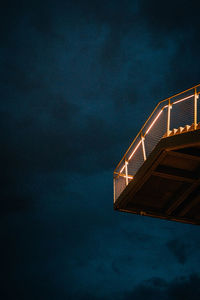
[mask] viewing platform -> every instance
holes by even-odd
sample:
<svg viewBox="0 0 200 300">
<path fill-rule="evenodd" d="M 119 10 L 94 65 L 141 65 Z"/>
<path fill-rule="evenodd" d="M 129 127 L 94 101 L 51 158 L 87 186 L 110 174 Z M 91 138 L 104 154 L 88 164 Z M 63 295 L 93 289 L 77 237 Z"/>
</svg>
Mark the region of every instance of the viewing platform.
<svg viewBox="0 0 200 300">
<path fill-rule="evenodd" d="M 198 100 L 200 91 L 200 84 L 190 89 L 160 102 L 158 104 L 143 126 L 114 171 L 114 209 L 126 212 L 165 219 L 194 224 L 200 224 L 200 122 L 200 109 Z"/>
</svg>

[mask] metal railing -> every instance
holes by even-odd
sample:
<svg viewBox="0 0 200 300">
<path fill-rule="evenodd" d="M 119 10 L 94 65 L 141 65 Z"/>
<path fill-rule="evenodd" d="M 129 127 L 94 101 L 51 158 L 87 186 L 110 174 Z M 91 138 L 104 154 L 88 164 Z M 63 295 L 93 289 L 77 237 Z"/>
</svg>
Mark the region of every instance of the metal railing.
<svg viewBox="0 0 200 300">
<path fill-rule="evenodd" d="M 115 169 L 113 174 L 114 188 L 114 203 L 119 196 L 133 178 L 144 162 L 161 139 L 169 136 L 173 129 L 183 128 L 187 125 L 193 125 L 191 130 L 196 130 L 198 123 L 200 120 L 200 101 L 197 101 L 200 93 L 200 84 L 164 100 L 159 102 L 147 120 L 144 124 Z"/>
</svg>

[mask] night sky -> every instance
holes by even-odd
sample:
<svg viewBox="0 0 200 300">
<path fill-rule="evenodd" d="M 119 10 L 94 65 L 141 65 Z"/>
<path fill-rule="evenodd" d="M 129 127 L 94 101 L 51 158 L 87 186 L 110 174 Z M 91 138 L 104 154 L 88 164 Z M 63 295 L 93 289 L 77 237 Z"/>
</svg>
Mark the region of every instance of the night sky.
<svg viewBox="0 0 200 300">
<path fill-rule="evenodd" d="M 19 300 L 61 300 L 65 299 L 88 300 L 129 300 L 160 299 L 167 300 L 200 299 L 200 227 L 117 212 L 113 210 L 113 170 L 157 102 L 200 82 L 200 42 L 199 1 L 156 0 L 120 1 L 71 0 L 67 1 L 31 1 L 4 1 L 0 13 L 1 34 L 0 41 L 1 103 L 0 107 L 1 137 L 1 177 L 0 236 L 1 274 L 0 299 Z"/>
</svg>

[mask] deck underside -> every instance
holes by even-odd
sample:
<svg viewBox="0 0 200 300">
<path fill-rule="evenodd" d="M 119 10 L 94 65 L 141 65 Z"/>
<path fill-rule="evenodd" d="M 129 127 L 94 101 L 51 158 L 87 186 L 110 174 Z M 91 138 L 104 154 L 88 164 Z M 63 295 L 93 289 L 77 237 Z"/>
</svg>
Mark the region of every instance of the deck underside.
<svg viewBox="0 0 200 300">
<path fill-rule="evenodd" d="M 138 171 L 133 180 L 128 185 L 116 201 L 114 205 L 114 209 L 131 213 L 172 220 L 187 223 L 196 224 L 200 225 L 200 129 L 161 139 L 150 155 Z"/>
</svg>

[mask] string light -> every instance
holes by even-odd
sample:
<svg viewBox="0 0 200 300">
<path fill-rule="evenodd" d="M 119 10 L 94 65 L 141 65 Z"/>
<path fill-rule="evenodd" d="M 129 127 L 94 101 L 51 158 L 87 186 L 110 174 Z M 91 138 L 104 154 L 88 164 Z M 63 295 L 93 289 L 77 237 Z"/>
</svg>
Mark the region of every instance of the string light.
<svg viewBox="0 0 200 300">
<path fill-rule="evenodd" d="M 131 159 L 133 155 L 136 151 L 140 145 L 141 144 L 141 140 L 140 142 L 138 142 L 137 146 L 135 148 L 132 153 L 129 157 L 128 160 L 130 160 Z"/>
<path fill-rule="evenodd" d="M 162 110 L 160 110 L 160 111 L 156 117 L 147 130 L 145 134 L 149 134 L 148 133 L 155 123 L 160 116 L 162 112 Z"/>
</svg>

